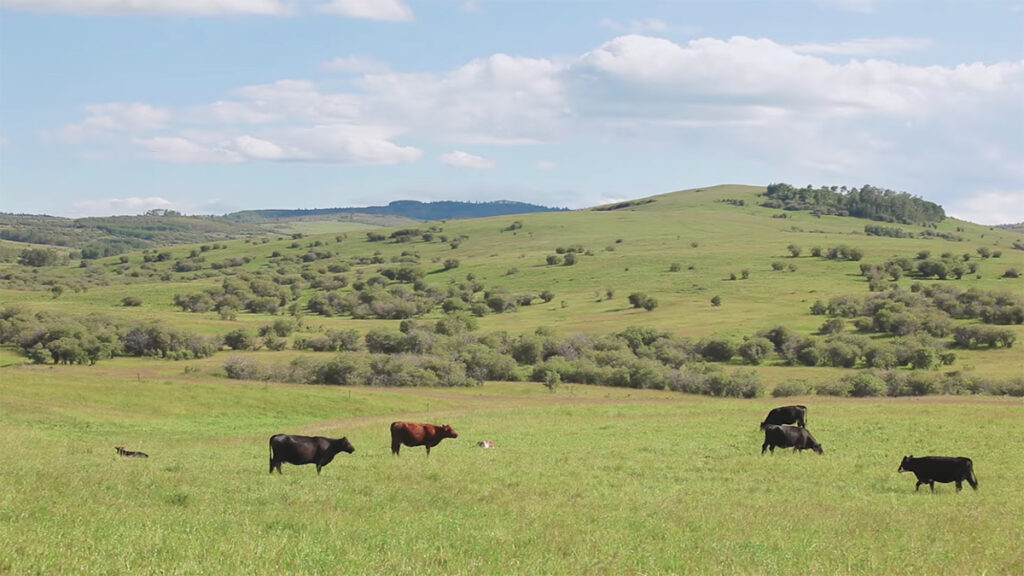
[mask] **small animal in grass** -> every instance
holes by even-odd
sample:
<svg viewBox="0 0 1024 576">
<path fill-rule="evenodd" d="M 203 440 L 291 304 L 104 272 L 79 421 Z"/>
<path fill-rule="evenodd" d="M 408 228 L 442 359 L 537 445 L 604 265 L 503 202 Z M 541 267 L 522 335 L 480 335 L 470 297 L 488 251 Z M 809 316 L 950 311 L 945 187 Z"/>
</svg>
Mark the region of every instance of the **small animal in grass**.
<svg viewBox="0 0 1024 576">
<path fill-rule="evenodd" d="M 147 453 L 139 451 L 128 450 L 121 446 L 116 446 L 115 449 L 120 456 L 130 457 L 145 458 L 149 457 Z"/>
<path fill-rule="evenodd" d="M 897 471 L 901 473 L 907 471 L 913 472 L 917 478 L 915 491 L 919 490 L 920 485 L 928 484 L 934 493 L 934 482 L 948 483 L 955 482 L 957 493 L 962 489 L 962 482 L 967 481 L 974 490 L 978 490 L 978 482 L 973 471 L 973 463 L 970 458 L 962 457 L 953 457 L 931 456 L 921 457 L 905 456 Z"/>
<path fill-rule="evenodd" d="M 493 441 L 487 440 L 477 441 L 477 446 L 482 448 L 489 449 L 494 448 L 494 444 Z"/>
</svg>

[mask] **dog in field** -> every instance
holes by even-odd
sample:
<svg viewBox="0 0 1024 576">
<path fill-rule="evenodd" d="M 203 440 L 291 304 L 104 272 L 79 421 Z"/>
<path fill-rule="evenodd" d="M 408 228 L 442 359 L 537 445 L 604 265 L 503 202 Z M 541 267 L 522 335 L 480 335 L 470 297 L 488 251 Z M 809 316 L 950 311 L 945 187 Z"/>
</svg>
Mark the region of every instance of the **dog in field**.
<svg viewBox="0 0 1024 576">
<path fill-rule="evenodd" d="M 148 458 L 148 454 L 143 452 L 139 451 L 126 450 L 123 446 L 116 446 L 115 449 L 119 455 L 129 457 Z"/>
</svg>

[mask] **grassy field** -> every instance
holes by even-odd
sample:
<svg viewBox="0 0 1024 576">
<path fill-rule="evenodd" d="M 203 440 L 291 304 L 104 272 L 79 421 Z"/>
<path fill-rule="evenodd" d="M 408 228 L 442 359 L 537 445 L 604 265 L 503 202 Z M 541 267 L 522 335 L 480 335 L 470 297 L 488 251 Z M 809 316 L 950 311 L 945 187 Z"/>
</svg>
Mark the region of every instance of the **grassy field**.
<svg viewBox="0 0 1024 576">
<path fill-rule="evenodd" d="M 250 383 L 211 378 L 204 365 L 185 375 L 181 363 L 114 360 L 92 367 L 36 367 L 0 361 L 0 427 L 6 439 L 0 512 L 0 574 L 243 574 L 266 573 L 313 574 L 885 574 L 1020 574 L 1024 569 L 1024 404 L 1018 399 L 979 397 L 856 400 L 815 397 L 795 399 L 809 405 L 808 424 L 826 454 L 782 452 L 761 456 L 758 423 L 777 401 L 713 399 L 662 392 L 565 385 L 553 394 L 537 383 L 491 383 L 467 389 L 370 389 Z M 284 475 L 267 475 L 268 436 L 278 432 L 348 436 L 357 450 L 341 455 L 317 476 L 313 467 L 284 465 Z M 905 454 L 965 455 L 973 458 L 981 489 L 957 494 L 951 484 L 915 493 L 913 476 L 895 472 Z M 452 424 L 461 437 L 446 440 L 426 457 L 421 447 L 391 456 L 387 425 L 396 418 Z M 112 447 L 119 444 L 151 454 L 146 460 L 117 457 Z M 493 451 L 474 447 L 483 438 L 495 441 Z"/>
<path fill-rule="evenodd" d="M 227 380 L 223 365 L 231 352 L 180 362 L 140 358 L 101 359 L 95 366 L 31 365 L 10 346 L 0 348 L 0 429 L 7 438 L 0 475 L 0 574 L 782 574 L 1023 574 L 1024 559 L 1024 401 L 1005 397 L 715 399 L 661 391 L 561 384 L 553 394 L 537 383 L 495 383 L 461 389 L 324 387 Z M 1006 269 L 1024 270 L 1019 233 L 948 219 L 933 229 L 902 225 L 915 234 L 930 230 L 956 239 L 865 236 L 863 220 L 758 207 L 760 186 L 721 186 L 656 196 L 653 202 L 621 210 L 548 213 L 418 224 L 436 228 L 430 241 L 371 243 L 358 222 L 302 222 L 274 237 L 162 248 L 173 257 L 151 262 L 157 251 L 38 269 L 0 262 L 0 303 L 63 318 L 97 314 L 126 321 L 151 320 L 207 336 L 264 326 L 283 316 L 242 312 L 228 320 L 215 312 L 186 313 L 173 305 L 174 296 L 220 286 L 222 282 L 304 274 L 302 283 L 348 265 L 348 281 L 369 278 L 396 259 L 417 257 L 428 285 L 442 289 L 474 279 L 489 290 L 556 294 L 551 301 L 479 318 L 479 332 L 609 334 L 634 326 L 652 327 L 695 339 L 711 335 L 740 339 L 779 325 L 811 336 L 825 319 L 809 312 L 815 300 L 870 294 L 859 263 L 810 256 L 812 247 L 855 246 L 868 264 L 915 257 L 921 251 L 969 259 L 979 270 L 944 285 L 1021 294 L 1022 279 L 1005 277 Z M 268 437 L 279 432 L 348 437 L 356 447 L 316 475 L 314 467 L 285 466 L 283 475 L 267 475 Z M 826 453 L 760 455 L 759 423 L 771 407 L 791 402 L 809 405 L 808 425 Z M 914 493 L 914 477 L 895 473 L 907 454 L 973 457 L 981 490 L 956 493 L 951 485 Z M 956 362 L 940 370 L 999 380 L 1024 375 L 1024 325 L 1012 325 L 1016 347 L 956 349 Z M 451 424 L 461 433 L 425 457 L 422 447 L 391 456 L 388 424 L 397 418 Z M 830 382 L 856 369 L 792 366 L 775 357 L 753 368 L 768 390 L 785 381 Z M 291 341 L 333 329 L 398 328 L 399 321 L 306 313 Z M 548 265 L 545 258 L 573 245 L 583 249 L 575 266 Z M 245 351 L 257 361 L 282 362 L 312 351 Z M 176 273 L 173 262 L 201 250 L 203 269 Z M 652 312 L 630 307 L 627 296 L 642 291 L 660 302 Z M 152 454 L 144 460 L 117 457 L 116 444 Z M 331 252 L 330 258 L 306 263 L 301 257 L 314 250 Z M 315 292 L 307 285 L 294 302 L 300 309 Z M 938 282 L 903 276 L 899 287 Z M 474 447 L 484 438 L 496 442 L 494 451 Z M 143 300 L 139 307 L 121 305 L 127 295 Z M 245 264 L 213 269 L 232 258 Z M 0 243 L 10 257 L 18 247 Z M 436 309 L 420 321 L 442 317 Z"/>
</svg>

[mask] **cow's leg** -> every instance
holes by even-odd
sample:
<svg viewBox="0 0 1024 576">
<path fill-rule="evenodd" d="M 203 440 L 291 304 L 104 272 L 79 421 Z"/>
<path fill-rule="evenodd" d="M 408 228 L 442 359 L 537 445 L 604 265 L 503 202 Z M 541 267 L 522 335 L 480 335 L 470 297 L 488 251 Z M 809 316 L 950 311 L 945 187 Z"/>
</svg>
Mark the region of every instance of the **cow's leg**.
<svg viewBox="0 0 1024 576">
<path fill-rule="evenodd" d="M 431 446 L 428 444 L 424 447 L 426 447 L 426 454 L 429 458 L 430 450 Z"/>
<path fill-rule="evenodd" d="M 930 488 L 931 488 L 931 492 L 934 493 L 934 480 L 933 480 L 929 482 Z"/>
<path fill-rule="evenodd" d="M 270 458 L 269 461 L 269 473 L 272 474 L 274 470 L 274 463 L 273 458 Z"/>
<path fill-rule="evenodd" d="M 920 490 L 919 489 L 920 485 L 924 483 L 922 481 L 918 480 L 915 486 L 915 492 Z"/>
<path fill-rule="evenodd" d="M 400 448 L 401 446 L 401 442 L 396 440 L 392 440 L 391 450 L 394 456 L 395 455 L 399 455 Z"/>
<path fill-rule="evenodd" d="M 955 483 L 957 492 L 960 492 L 962 488 L 962 482 L 961 480 L 957 480 Z"/>
<path fill-rule="evenodd" d="M 762 446 L 762 450 L 761 454 L 763 455 L 766 451 L 768 446 L 768 444 L 766 441 Z"/>
<path fill-rule="evenodd" d="M 317 474 L 320 475 L 322 466 L 321 463 L 317 462 L 316 467 Z"/>
</svg>

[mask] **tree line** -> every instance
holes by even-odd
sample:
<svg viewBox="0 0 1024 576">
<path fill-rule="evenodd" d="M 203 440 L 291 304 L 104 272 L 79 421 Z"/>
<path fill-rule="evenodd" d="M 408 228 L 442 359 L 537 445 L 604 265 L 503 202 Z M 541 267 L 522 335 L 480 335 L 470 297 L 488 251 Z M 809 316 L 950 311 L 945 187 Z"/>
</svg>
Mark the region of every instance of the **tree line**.
<svg viewBox="0 0 1024 576">
<path fill-rule="evenodd" d="M 767 186 L 762 205 L 766 207 L 787 210 L 810 210 L 816 213 L 865 218 L 875 220 L 908 224 L 925 224 L 941 222 L 946 216 L 943 208 L 937 204 L 906 193 L 867 185 L 861 187 L 831 186 L 814 187 L 809 185 L 799 189 L 787 183 L 774 183 Z"/>
</svg>

